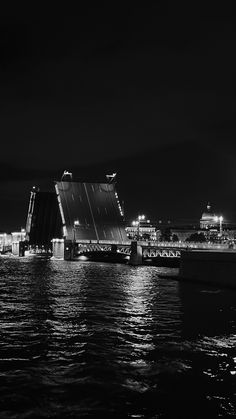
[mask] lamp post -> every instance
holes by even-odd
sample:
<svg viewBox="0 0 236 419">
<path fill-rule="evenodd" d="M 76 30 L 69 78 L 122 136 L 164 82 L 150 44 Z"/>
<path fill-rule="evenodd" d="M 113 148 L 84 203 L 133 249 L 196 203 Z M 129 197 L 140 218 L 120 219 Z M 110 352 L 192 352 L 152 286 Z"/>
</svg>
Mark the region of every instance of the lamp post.
<svg viewBox="0 0 236 419">
<path fill-rule="evenodd" d="M 135 220 L 135 221 L 132 222 L 132 225 L 135 227 L 137 227 L 137 238 L 138 240 L 139 230 L 139 222 Z M 136 228 L 134 231 L 135 233 Z"/>
<path fill-rule="evenodd" d="M 75 243 L 76 241 L 76 229 L 80 224 L 79 220 L 77 218 L 75 221 L 74 219 L 73 232 L 73 239 Z"/>
<path fill-rule="evenodd" d="M 132 225 L 137 227 L 137 240 L 141 239 L 140 238 L 140 222 L 144 220 L 145 220 L 145 215 L 139 215 L 137 220 L 133 221 L 132 224 Z"/>
<path fill-rule="evenodd" d="M 220 229 L 220 236 L 222 236 L 223 231 L 222 226 L 223 216 L 221 216 L 219 217 Z"/>
<path fill-rule="evenodd" d="M 219 236 L 222 236 L 223 232 L 222 224 L 223 220 L 223 216 L 216 216 L 215 219 L 216 222 L 219 222 Z"/>
<path fill-rule="evenodd" d="M 138 240 L 140 237 L 140 222 L 145 220 L 145 215 L 139 215 L 138 218 Z"/>
<path fill-rule="evenodd" d="M 138 220 L 137 223 L 137 240 L 141 239 L 140 238 L 140 220 Z"/>
</svg>

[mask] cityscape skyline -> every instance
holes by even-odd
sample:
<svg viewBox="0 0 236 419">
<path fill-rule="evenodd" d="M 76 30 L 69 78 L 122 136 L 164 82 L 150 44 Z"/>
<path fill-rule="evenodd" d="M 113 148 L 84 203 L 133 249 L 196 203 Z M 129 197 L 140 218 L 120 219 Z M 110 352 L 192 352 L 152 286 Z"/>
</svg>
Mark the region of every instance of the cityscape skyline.
<svg viewBox="0 0 236 419">
<path fill-rule="evenodd" d="M 121 204 L 122 217 L 123 215 L 126 226 L 131 225 L 134 220 L 138 220 L 141 214 L 145 213 L 145 219 L 150 219 L 151 223 L 162 228 L 169 225 L 172 226 L 189 226 L 191 225 L 196 227 L 201 226 L 201 217 L 208 212 L 211 213 L 211 218 L 222 218 L 224 225 L 234 225 L 235 221 L 234 219 L 230 219 L 225 216 L 222 216 L 223 212 L 209 201 L 199 205 L 200 212 L 194 219 L 190 213 L 188 217 L 176 217 L 174 213 L 169 213 L 171 217 L 164 216 L 164 217 L 150 209 L 144 208 L 146 207 L 142 205 L 143 210 L 138 207 L 134 209 L 133 213 L 127 213 L 125 210 L 127 203 L 122 199 L 120 199 L 120 193 L 118 194 Z M 26 212 L 22 218 L 22 222 L 17 225 L 14 221 L 9 218 L 11 224 L 14 228 L 0 228 L 0 232 L 5 232 L 18 231 L 26 226 L 26 222 L 31 190 L 35 188 L 43 192 L 54 191 L 55 181 L 48 181 L 47 179 L 46 183 L 42 183 L 43 187 L 36 185 L 32 186 L 30 190 L 28 190 L 28 195 L 24 205 Z M 90 181 L 88 178 L 87 181 L 96 182 L 101 182 L 106 183 L 107 174 L 103 176 L 98 176 L 96 181 L 90 173 Z M 71 181 L 86 181 L 86 178 L 74 179 L 71 178 Z M 18 213 L 18 218 L 23 215 Z M 118 191 L 119 189 L 119 178 L 118 181 Z M 4 227 L 4 219 L 2 224 Z M 64 172 L 69 173 L 65 170 Z M 69 174 L 73 175 L 72 172 Z"/>
</svg>

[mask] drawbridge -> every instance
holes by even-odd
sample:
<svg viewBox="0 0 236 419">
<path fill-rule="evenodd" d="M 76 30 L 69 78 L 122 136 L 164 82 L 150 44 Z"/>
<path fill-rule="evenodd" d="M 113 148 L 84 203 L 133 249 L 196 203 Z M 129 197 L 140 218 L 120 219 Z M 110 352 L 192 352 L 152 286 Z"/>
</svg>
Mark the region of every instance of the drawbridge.
<svg viewBox="0 0 236 419">
<path fill-rule="evenodd" d="M 123 213 L 114 182 L 110 180 L 108 175 L 109 182 L 75 182 L 70 179 L 64 179 L 54 182 L 50 191 L 42 191 L 38 188 L 33 188 L 31 192 L 26 225 L 26 238 L 31 248 L 35 249 L 39 249 L 52 247 L 52 240 L 56 239 L 75 243 L 108 241 L 110 243 L 122 243 L 127 242 L 127 236 L 125 230 Z"/>
<path fill-rule="evenodd" d="M 95 240 L 99 241 L 103 240 L 122 243 L 127 240 L 123 219 L 123 214 L 114 183 L 87 183 L 61 181 L 55 183 L 55 188 L 62 221 L 63 237 L 74 242 L 81 241 Z"/>
</svg>

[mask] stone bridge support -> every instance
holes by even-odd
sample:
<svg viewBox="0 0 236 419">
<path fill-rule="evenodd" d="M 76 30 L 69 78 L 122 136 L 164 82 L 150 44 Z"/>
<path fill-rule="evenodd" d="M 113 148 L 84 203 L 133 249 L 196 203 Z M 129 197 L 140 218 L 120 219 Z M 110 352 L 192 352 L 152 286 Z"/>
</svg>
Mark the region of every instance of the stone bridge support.
<svg viewBox="0 0 236 419">
<path fill-rule="evenodd" d="M 111 253 L 114 253 L 112 254 L 117 253 L 117 245 L 116 244 L 112 244 L 111 247 Z"/>
<path fill-rule="evenodd" d="M 64 259 L 64 250 L 65 246 L 64 239 L 53 239 L 52 242 L 52 252 L 53 258 L 58 259 Z"/>
<path fill-rule="evenodd" d="M 137 265 L 142 265 L 142 246 L 136 241 L 132 241 L 131 244 L 131 251 L 129 264 L 132 265 L 136 266 Z"/>
<path fill-rule="evenodd" d="M 25 256 L 25 242 L 23 241 L 19 241 L 15 242 L 12 242 L 12 254 L 16 256 L 22 257 Z"/>
<path fill-rule="evenodd" d="M 53 239 L 52 242 L 52 248 L 53 258 L 58 259 L 69 260 L 73 260 L 74 258 L 74 244 L 72 240 L 58 239 Z"/>
</svg>

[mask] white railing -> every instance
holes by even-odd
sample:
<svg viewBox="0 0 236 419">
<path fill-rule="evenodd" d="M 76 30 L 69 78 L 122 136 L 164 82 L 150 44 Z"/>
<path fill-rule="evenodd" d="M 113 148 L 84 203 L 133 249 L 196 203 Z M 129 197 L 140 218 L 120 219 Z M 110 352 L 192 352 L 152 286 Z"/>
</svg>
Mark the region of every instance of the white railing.
<svg viewBox="0 0 236 419">
<path fill-rule="evenodd" d="M 196 242 L 197 243 L 189 242 L 180 242 L 182 241 L 174 242 L 168 242 L 152 241 L 150 242 L 140 242 L 141 245 L 155 247 L 162 247 L 183 248 L 204 249 L 228 249 L 229 245 L 227 243 L 223 244 L 216 243 Z"/>
<path fill-rule="evenodd" d="M 222 244 L 216 243 L 200 242 L 192 243 L 194 242 L 177 241 L 179 242 L 157 241 L 152 240 L 148 241 L 139 240 L 138 244 L 144 247 L 150 247 L 169 248 L 173 248 L 177 249 L 181 248 L 204 249 L 229 249 L 229 244 L 227 243 Z M 114 245 L 131 246 L 131 240 L 121 242 L 113 240 L 86 240 L 80 239 L 82 240 L 76 240 L 76 244 L 91 244 L 110 245 Z M 62 240 L 64 239 L 59 239 Z"/>
</svg>

